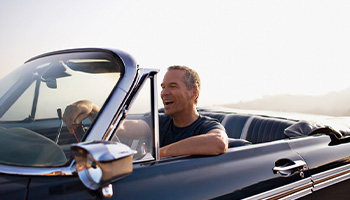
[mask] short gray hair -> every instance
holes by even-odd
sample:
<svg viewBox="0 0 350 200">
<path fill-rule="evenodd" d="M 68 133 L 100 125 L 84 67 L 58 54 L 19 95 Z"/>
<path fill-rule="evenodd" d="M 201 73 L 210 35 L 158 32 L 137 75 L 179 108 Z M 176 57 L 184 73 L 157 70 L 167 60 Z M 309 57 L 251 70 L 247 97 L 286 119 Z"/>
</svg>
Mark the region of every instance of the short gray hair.
<svg viewBox="0 0 350 200">
<path fill-rule="evenodd" d="M 194 70 L 185 66 L 179 65 L 175 65 L 173 66 L 168 67 L 168 71 L 173 70 L 182 70 L 186 72 L 184 78 L 184 82 L 187 88 L 187 89 L 192 90 L 190 89 L 196 88 L 198 91 L 198 95 L 196 99 L 195 100 L 196 105 L 198 102 L 198 98 L 201 86 L 201 83 L 200 78 L 197 72 Z"/>
</svg>

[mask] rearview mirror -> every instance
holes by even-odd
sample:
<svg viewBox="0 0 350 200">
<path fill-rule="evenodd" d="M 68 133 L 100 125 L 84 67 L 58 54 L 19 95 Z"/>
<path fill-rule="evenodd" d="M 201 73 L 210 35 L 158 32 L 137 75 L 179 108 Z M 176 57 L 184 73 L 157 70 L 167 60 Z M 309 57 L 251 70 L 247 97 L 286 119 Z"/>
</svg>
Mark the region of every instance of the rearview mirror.
<svg viewBox="0 0 350 200">
<path fill-rule="evenodd" d="M 57 83 L 56 78 L 50 77 L 46 78 L 41 78 L 41 81 L 45 82 L 48 88 L 55 89 L 57 88 Z"/>
</svg>

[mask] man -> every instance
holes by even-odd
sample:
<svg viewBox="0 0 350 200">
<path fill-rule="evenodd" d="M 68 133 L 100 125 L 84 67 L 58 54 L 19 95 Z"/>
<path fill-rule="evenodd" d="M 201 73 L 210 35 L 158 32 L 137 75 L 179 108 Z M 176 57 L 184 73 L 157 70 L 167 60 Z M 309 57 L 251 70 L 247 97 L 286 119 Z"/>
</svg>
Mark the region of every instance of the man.
<svg viewBox="0 0 350 200">
<path fill-rule="evenodd" d="M 227 148 L 227 136 L 221 124 L 213 119 L 204 117 L 199 115 L 196 108 L 200 90 L 200 80 L 198 74 L 192 69 L 182 66 L 171 66 L 165 75 L 161 84 L 162 89 L 161 94 L 161 98 L 163 102 L 165 115 L 165 121 L 161 116 L 160 121 L 160 140 L 164 146 L 160 150 L 161 157 L 165 157 L 185 155 L 217 155 L 226 152 Z M 173 137 L 173 141 L 167 142 Z"/>
<path fill-rule="evenodd" d="M 161 98 L 163 102 L 165 115 L 161 115 L 159 119 L 160 129 L 160 157 L 169 157 L 187 155 L 218 155 L 226 152 L 228 147 L 228 137 L 222 125 L 217 120 L 199 115 L 196 108 L 200 90 L 200 80 L 198 74 L 193 70 L 184 66 L 171 66 L 165 75 L 161 84 L 162 89 L 161 94 Z M 84 100 L 71 105 L 66 108 L 63 119 L 66 124 L 68 129 L 72 132 L 73 122 L 79 123 L 87 117 L 92 118 L 91 116 L 97 113 L 99 109 L 96 105 L 89 101 Z"/>
</svg>

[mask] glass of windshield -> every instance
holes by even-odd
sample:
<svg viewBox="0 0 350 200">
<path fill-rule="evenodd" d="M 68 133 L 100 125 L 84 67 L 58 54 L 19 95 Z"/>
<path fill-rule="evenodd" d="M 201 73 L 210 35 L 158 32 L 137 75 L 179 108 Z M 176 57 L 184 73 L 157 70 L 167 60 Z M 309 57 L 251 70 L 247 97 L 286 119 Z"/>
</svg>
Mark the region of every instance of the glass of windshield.
<svg viewBox="0 0 350 200">
<path fill-rule="evenodd" d="M 62 113 L 67 106 L 79 100 L 87 99 L 92 101 L 97 105 L 102 106 L 121 77 L 123 66 L 120 60 L 112 54 L 105 52 L 76 52 L 45 56 L 30 61 L 0 80 L 0 163 L 25 166 L 56 166 L 65 164 L 70 158 L 70 144 L 80 142 L 88 130 L 92 123 L 88 119 L 83 121 L 80 130 L 73 134 L 68 131 L 62 121 Z"/>
</svg>

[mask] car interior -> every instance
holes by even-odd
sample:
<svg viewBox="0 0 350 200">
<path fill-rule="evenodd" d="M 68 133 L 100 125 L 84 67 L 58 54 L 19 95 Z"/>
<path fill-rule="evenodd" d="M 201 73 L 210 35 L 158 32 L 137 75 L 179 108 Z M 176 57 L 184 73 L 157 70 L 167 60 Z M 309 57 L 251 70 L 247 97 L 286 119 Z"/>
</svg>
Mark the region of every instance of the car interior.
<svg viewBox="0 0 350 200">
<path fill-rule="evenodd" d="M 229 148 L 251 144 L 256 144 L 260 143 L 273 141 L 287 138 L 283 131 L 288 127 L 298 122 L 297 121 L 285 119 L 268 117 L 266 116 L 258 116 L 243 114 L 216 113 L 205 112 L 200 112 L 201 115 L 207 116 L 218 119 L 225 128 L 229 138 Z"/>
</svg>

